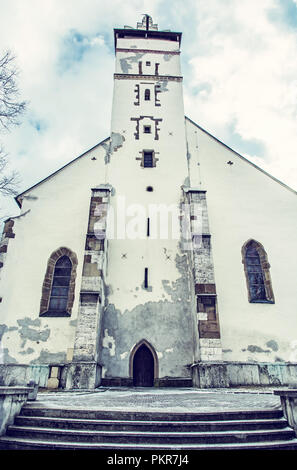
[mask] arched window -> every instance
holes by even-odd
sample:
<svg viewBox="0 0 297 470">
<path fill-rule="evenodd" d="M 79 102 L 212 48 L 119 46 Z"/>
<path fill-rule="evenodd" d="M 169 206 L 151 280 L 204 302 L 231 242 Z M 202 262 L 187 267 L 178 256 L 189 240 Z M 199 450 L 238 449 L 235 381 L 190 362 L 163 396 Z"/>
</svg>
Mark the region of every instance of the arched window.
<svg viewBox="0 0 297 470">
<path fill-rule="evenodd" d="M 70 316 L 74 300 L 75 280 L 76 276 L 77 258 L 73 252 L 67 248 L 62 247 L 52 253 L 47 263 L 47 267 L 42 289 L 42 296 L 40 306 L 40 316 Z"/>
<path fill-rule="evenodd" d="M 268 262 L 267 255 L 262 245 L 258 242 L 254 240 L 250 240 L 243 246 L 242 253 L 243 257 L 242 261 L 244 265 L 248 292 L 248 298 L 251 303 L 274 303 L 274 298 L 271 281 L 270 272 L 270 266 Z"/>
<path fill-rule="evenodd" d="M 62 256 L 56 261 L 55 267 L 50 297 L 49 306 L 49 310 L 60 312 L 66 311 L 68 299 L 70 279 L 71 276 L 72 264 L 68 256 Z"/>
<path fill-rule="evenodd" d="M 145 99 L 146 101 L 150 100 L 150 90 L 149 89 L 145 89 Z"/>
</svg>

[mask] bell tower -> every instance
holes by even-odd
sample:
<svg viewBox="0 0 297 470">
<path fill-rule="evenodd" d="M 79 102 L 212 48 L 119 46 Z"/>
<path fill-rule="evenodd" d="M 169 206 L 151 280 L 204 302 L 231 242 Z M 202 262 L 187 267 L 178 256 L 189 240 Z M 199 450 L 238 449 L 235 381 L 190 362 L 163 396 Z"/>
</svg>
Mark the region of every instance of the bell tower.
<svg viewBox="0 0 297 470">
<path fill-rule="evenodd" d="M 180 212 L 184 196 L 182 188 L 188 181 L 188 171 L 180 55 L 181 33 L 159 29 L 150 16 L 144 15 L 142 22 L 138 23 L 136 28 L 126 27 L 114 30 L 115 52 L 115 66 L 110 145 L 106 150 L 106 182 L 112 189 L 109 208 L 111 216 L 109 226 L 107 255 L 108 259 L 105 281 L 108 287 L 102 329 L 102 345 L 101 356 L 103 384 L 133 384 L 133 366 L 131 356 L 133 349 L 142 339 L 156 352 L 158 377 L 154 377 L 155 384 L 167 380 L 183 380 L 190 383 L 190 372 L 187 366 L 195 360 L 195 349 L 197 330 L 189 256 L 181 248 Z"/>
</svg>

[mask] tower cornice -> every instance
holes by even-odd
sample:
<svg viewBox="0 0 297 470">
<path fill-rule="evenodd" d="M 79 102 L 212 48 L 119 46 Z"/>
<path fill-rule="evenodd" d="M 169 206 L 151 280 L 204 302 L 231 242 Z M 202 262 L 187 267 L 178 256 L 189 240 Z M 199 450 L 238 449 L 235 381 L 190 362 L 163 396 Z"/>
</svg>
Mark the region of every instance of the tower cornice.
<svg viewBox="0 0 297 470">
<path fill-rule="evenodd" d="M 182 33 L 179 32 L 163 31 L 150 30 L 121 28 L 122 29 L 114 29 L 115 51 L 117 48 L 117 38 L 142 38 L 149 39 L 166 40 L 171 41 L 178 42 L 179 46 L 181 42 Z"/>
</svg>

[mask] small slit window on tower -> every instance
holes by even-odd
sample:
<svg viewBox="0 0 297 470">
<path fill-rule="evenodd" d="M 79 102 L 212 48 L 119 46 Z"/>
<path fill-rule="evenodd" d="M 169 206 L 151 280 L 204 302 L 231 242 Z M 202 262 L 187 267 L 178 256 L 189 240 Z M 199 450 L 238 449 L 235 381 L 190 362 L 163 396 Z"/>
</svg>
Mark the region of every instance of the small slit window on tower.
<svg viewBox="0 0 297 470">
<path fill-rule="evenodd" d="M 150 235 L 150 218 L 147 218 L 147 237 L 151 236 Z"/>
<path fill-rule="evenodd" d="M 148 268 L 145 268 L 144 273 L 144 287 L 147 288 L 148 288 Z"/>
<path fill-rule="evenodd" d="M 144 133 L 151 133 L 151 126 L 149 125 L 144 125 Z"/>
<path fill-rule="evenodd" d="M 150 91 L 149 89 L 145 89 L 145 92 L 144 97 L 145 101 L 149 101 L 150 99 Z"/>
<path fill-rule="evenodd" d="M 151 151 L 144 151 L 143 154 L 143 166 L 147 168 L 149 167 L 153 167 L 153 152 Z"/>
<path fill-rule="evenodd" d="M 150 61 L 146 61 L 146 66 L 150 66 L 151 64 L 151 62 Z"/>
</svg>

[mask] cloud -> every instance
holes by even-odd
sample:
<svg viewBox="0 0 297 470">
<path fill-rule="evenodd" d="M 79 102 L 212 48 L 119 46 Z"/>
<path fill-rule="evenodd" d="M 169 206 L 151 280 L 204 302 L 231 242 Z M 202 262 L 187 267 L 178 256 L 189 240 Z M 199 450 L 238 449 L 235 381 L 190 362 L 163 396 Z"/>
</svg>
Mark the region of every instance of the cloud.
<svg viewBox="0 0 297 470">
<path fill-rule="evenodd" d="M 297 108 L 297 27 L 291 14 L 296 7 L 296 0 L 223 0 L 149 0 L 131 0 L 123 5 L 122 0 L 84 0 L 49 0 L 45 2 L 34 0 L 15 0 L 1 5 L 0 43 L 4 50 L 8 48 L 15 52 L 21 73 L 19 78 L 21 98 L 29 100 L 29 108 L 22 125 L 7 135 L 0 136 L 11 156 L 11 162 L 19 170 L 23 181 L 20 190 L 24 190 L 105 138 L 109 136 L 113 86 L 114 58 L 113 27 L 135 26 L 144 13 L 149 13 L 160 28 L 183 32 L 182 50 L 185 114 L 228 145 L 243 154 L 284 182 L 296 188 L 297 160 L 295 156 L 297 144 L 296 120 Z"/>
<path fill-rule="evenodd" d="M 251 0 L 238 2 L 230 0 L 221 15 L 218 1 L 211 1 L 210 9 L 202 2 L 196 4 L 200 14 L 197 30 L 197 38 L 203 46 L 200 53 L 198 42 L 195 55 L 189 60 L 190 72 L 185 95 L 186 108 L 191 114 L 192 119 L 198 121 L 219 138 L 238 151 L 242 151 L 242 145 L 238 145 L 238 136 L 242 141 L 253 141 L 259 143 L 259 152 L 254 158 L 269 170 L 278 178 L 290 185 L 296 187 L 297 162 L 295 157 L 297 142 L 297 123 L 296 119 L 297 107 L 297 64 L 295 59 L 297 52 L 297 30 L 280 27 L 279 22 L 271 21 L 271 11 L 275 14 L 282 12 L 282 4 L 273 0 L 265 0 L 258 2 Z M 212 10 L 219 11 L 214 17 L 209 14 Z M 193 88 L 199 91 L 193 95 Z M 230 19 L 224 23 L 226 17 Z"/>
</svg>

